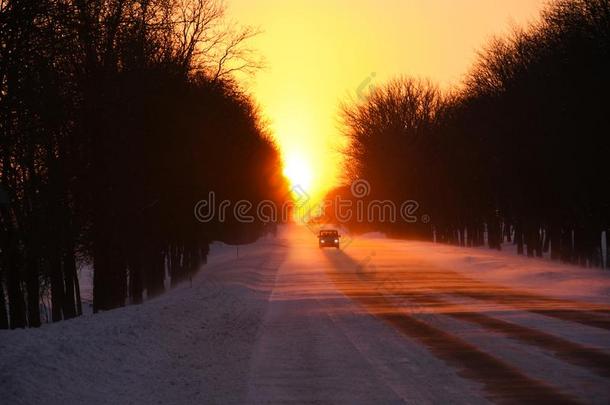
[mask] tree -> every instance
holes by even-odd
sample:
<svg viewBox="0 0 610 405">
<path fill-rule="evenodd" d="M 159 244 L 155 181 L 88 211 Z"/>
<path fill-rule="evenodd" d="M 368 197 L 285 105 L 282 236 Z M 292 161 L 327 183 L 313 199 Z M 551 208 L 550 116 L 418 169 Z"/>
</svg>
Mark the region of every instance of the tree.
<svg viewBox="0 0 610 405">
<path fill-rule="evenodd" d="M 7 197 L 0 210 L 0 327 L 38 326 L 43 319 L 39 311 L 40 296 L 50 295 L 52 321 L 70 318 L 82 312 L 77 270 L 78 262 L 91 261 L 94 267 L 94 311 L 111 309 L 129 302 L 137 303 L 164 290 L 166 273 L 174 284 L 192 275 L 205 261 L 210 241 L 224 238 L 241 243 L 263 233 L 264 224 L 199 224 L 193 216 L 193 206 L 211 190 L 226 188 L 227 197 L 237 188 L 240 196 L 253 200 L 282 199 L 282 188 L 265 180 L 281 177 L 277 153 L 252 102 L 232 80 L 233 72 L 254 70 L 258 62 L 243 44 L 256 32 L 250 28 L 238 29 L 225 24 L 223 3 L 212 0 L 45 0 L 36 2 L 3 0 L 0 4 L 0 181 Z"/>
</svg>

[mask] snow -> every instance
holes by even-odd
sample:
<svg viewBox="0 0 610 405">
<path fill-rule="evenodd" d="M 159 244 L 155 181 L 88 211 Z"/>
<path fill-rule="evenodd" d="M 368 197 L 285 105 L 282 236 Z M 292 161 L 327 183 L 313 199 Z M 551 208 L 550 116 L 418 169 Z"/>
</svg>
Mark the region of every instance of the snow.
<svg viewBox="0 0 610 405">
<path fill-rule="evenodd" d="M 385 239 L 387 238 L 385 233 L 381 232 L 366 232 L 368 233 L 364 233 L 358 236 L 358 238 L 369 239 Z"/>
<path fill-rule="evenodd" d="M 276 238 L 266 237 L 251 245 L 236 247 L 216 242 L 212 245 L 208 262 L 194 279 L 144 303 L 28 330 L 0 331 L 0 402 L 9 404 L 196 403 L 454 403 L 475 404 L 511 399 L 498 383 L 484 374 L 500 371 L 523 383 L 534 400 L 575 399 L 589 403 L 608 403 L 610 396 L 607 387 L 610 370 L 610 330 L 539 312 L 567 305 L 588 316 L 590 308 L 610 309 L 610 272 L 516 256 L 510 249 L 495 251 L 389 239 L 380 234 L 354 236 L 343 251 L 318 249 L 315 237 L 306 227 L 282 226 Z M 483 373 L 477 373 L 469 356 L 455 357 L 451 352 L 452 344 L 495 359 Z M 397 316 L 415 326 L 422 324 L 442 333 L 433 339 L 400 326 Z M 501 294 L 522 294 L 519 302 L 504 301 Z M 483 298 L 461 292 L 493 293 Z M 452 343 L 448 346 L 438 347 L 438 338 Z M 518 333 L 503 328 L 510 324 Z"/>
<path fill-rule="evenodd" d="M 466 248 L 422 242 L 408 242 L 399 241 L 395 243 L 404 244 L 404 252 L 415 255 L 426 255 L 426 260 L 432 264 L 441 267 L 449 267 L 473 278 L 560 298 L 572 299 L 604 303 L 610 303 L 610 271 L 598 268 L 585 268 L 580 266 L 560 263 L 543 258 L 532 258 L 516 254 L 516 245 L 505 243 L 500 251 L 483 248 Z M 434 249 L 433 256 L 427 253 Z"/>
<path fill-rule="evenodd" d="M 248 360 L 267 301 L 268 289 L 219 281 L 225 271 L 262 274 L 266 271 L 251 266 L 269 261 L 278 254 L 267 240 L 255 246 L 240 248 L 240 257 L 236 257 L 236 248 L 215 243 L 205 274 L 200 274 L 191 286 L 185 283 L 156 299 L 150 300 L 141 305 L 134 305 L 94 315 L 87 315 L 68 321 L 45 325 L 41 328 L 0 332 L 0 396 L 2 403 L 13 404 L 55 403 L 60 404 L 159 403 L 236 402 L 244 396 Z"/>
</svg>

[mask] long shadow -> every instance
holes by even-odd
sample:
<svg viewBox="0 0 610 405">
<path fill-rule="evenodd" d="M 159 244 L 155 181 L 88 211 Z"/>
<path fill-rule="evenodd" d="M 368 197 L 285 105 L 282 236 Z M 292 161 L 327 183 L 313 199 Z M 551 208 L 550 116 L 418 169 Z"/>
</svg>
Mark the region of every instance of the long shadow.
<svg viewBox="0 0 610 405">
<path fill-rule="evenodd" d="M 479 312 L 465 311 L 450 301 L 439 297 L 439 294 L 446 293 L 472 298 L 484 296 L 491 301 L 506 303 L 502 298 L 493 299 L 496 292 L 502 297 L 509 295 L 512 301 L 517 308 L 534 313 L 546 315 L 550 312 L 557 313 L 566 313 L 562 320 L 571 319 L 579 313 L 575 310 L 569 312 L 563 309 L 532 309 L 531 305 L 542 305 L 547 308 L 551 305 L 565 307 L 569 302 L 527 293 L 513 292 L 502 287 L 485 284 L 473 279 L 457 277 L 450 272 L 435 271 L 424 275 L 427 284 L 436 281 L 439 286 L 436 293 L 430 293 L 420 288 L 405 288 L 405 280 L 408 276 L 411 282 L 415 281 L 415 285 L 421 285 L 418 272 L 401 273 L 403 280 L 395 276 L 380 281 L 370 277 L 372 275 L 362 270 L 361 266 L 358 270 L 357 274 L 361 280 L 369 282 L 377 292 L 395 297 L 430 308 L 441 308 L 443 315 L 464 321 L 477 324 L 495 332 L 499 332 L 511 339 L 550 351 L 563 360 L 572 364 L 583 367 L 600 376 L 606 378 L 610 378 L 610 355 L 600 350 L 578 344 L 554 335 L 489 316 Z M 456 291 L 456 285 L 461 285 L 462 289 L 476 286 L 477 290 L 466 293 L 462 291 Z M 581 319 L 590 315 L 590 311 L 584 311 L 580 312 Z M 442 287 L 446 283 L 453 283 L 452 287 Z M 486 288 L 493 291 L 480 291 Z M 468 281 L 466 288 L 464 281 Z"/>
<path fill-rule="evenodd" d="M 550 297 L 529 292 L 521 291 L 490 283 L 483 282 L 463 275 L 457 272 L 438 268 L 425 273 L 411 272 L 409 277 L 417 277 L 416 281 L 433 282 L 437 283 L 434 288 L 444 293 L 513 307 L 517 309 L 545 316 L 606 330 L 610 330 L 610 309 L 607 305 L 579 302 L 573 300 Z"/>
<path fill-rule="evenodd" d="M 530 312 L 558 319 L 577 323 L 606 330 L 610 330 L 610 318 L 606 316 L 610 312 L 606 309 L 595 308 L 587 309 L 571 309 L 566 307 L 572 305 L 581 305 L 583 304 L 567 300 L 562 300 L 529 293 L 512 292 L 504 290 L 491 293 L 487 292 L 463 290 L 450 292 L 453 294 L 481 300 L 493 301 L 500 304 L 507 305 Z M 545 306 L 553 305 L 559 308 L 531 308 L 532 303 Z"/>
<path fill-rule="evenodd" d="M 428 349 L 437 357 L 456 369 L 462 377 L 481 383 L 488 398 L 497 402 L 539 403 L 543 402 L 562 403 L 579 403 L 576 399 L 543 382 L 528 377 L 512 366 L 466 342 L 444 331 L 434 327 L 406 313 L 398 307 L 388 298 L 376 291 L 375 284 L 362 279 L 359 272 L 363 266 L 342 251 L 325 251 L 324 255 L 332 265 L 328 270 L 329 277 L 344 294 L 361 305 L 371 314 L 387 322 L 404 335 L 417 341 Z"/>
</svg>

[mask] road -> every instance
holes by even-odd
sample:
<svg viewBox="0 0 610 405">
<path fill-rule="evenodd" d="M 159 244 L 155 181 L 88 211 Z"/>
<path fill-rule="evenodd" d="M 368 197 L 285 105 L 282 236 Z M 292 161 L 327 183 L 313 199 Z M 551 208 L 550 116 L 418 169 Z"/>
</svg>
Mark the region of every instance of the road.
<svg viewBox="0 0 610 405">
<path fill-rule="evenodd" d="M 478 403 L 499 402 L 608 403 L 610 399 L 610 313 L 607 306 L 551 297 L 475 280 L 450 269 L 433 265 L 424 257 L 405 252 L 403 244 L 381 239 L 356 238 L 340 250 L 318 248 L 312 235 L 306 227 L 285 228 L 282 236 L 287 242 L 287 253 L 275 273 L 268 304 L 249 367 L 247 400 L 251 403 Z"/>
<path fill-rule="evenodd" d="M 585 269 L 503 253 L 381 238 L 370 235 L 342 238 L 343 249 L 319 250 L 315 236 L 305 226 L 283 226 L 276 238 L 267 238 L 239 248 L 216 243 L 208 262 L 195 277 L 160 296 L 135 305 L 28 330 L 0 331 L 0 404 L 140 404 L 215 404 L 322 403 L 359 404 L 610 403 L 610 275 L 598 269 Z"/>
</svg>

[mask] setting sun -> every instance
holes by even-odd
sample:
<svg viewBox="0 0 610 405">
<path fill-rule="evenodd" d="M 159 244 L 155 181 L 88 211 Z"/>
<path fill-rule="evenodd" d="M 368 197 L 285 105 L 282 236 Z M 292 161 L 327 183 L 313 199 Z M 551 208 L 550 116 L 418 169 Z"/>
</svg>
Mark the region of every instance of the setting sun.
<svg viewBox="0 0 610 405">
<path fill-rule="evenodd" d="M 298 186 L 310 193 L 312 182 L 312 170 L 308 161 L 300 155 L 289 155 L 284 158 L 285 162 L 284 175 L 290 182 L 290 185 L 294 187 Z"/>
</svg>

